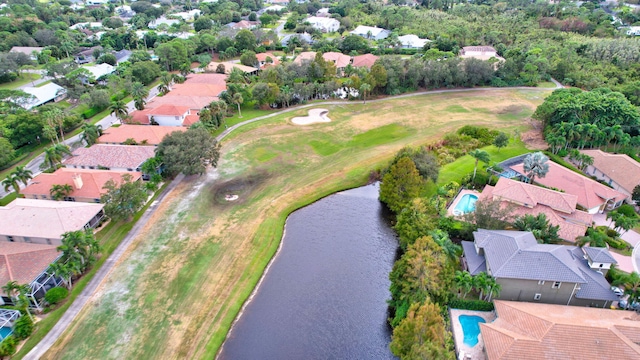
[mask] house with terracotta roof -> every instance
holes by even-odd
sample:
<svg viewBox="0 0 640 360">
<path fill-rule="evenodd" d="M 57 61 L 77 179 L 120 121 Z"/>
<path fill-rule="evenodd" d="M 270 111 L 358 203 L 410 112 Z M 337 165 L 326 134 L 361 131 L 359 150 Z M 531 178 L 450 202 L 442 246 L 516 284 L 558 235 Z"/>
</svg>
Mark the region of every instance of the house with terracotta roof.
<svg viewBox="0 0 640 360">
<path fill-rule="evenodd" d="M 256 57 L 259 63 L 259 69 L 263 69 L 270 66 L 275 66 L 280 64 L 280 60 L 276 56 L 271 53 L 265 52 L 267 53 L 260 53 L 256 54 Z"/>
<path fill-rule="evenodd" d="M 142 177 L 142 173 L 138 172 L 128 172 L 105 170 L 77 169 L 67 168 L 61 168 L 52 173 L 42 173 L 34 177 L 29 183 L 21 192 L 27 199 L 39 199 L 54 200 L 50 193 L 51 188 L 55 185 L 71 185 L 72 191 L 62 200 L 67 201 L 72 201 L 94 203 L 100 203 L 100 197 L 108 191 L 103 188 L 107 182 L 111 180 L 119 184 L 123 183 L 123 177 L 126 173 L 131 176 L 133 181 L 139 181 Z"/>
<path fill-rule="evenodd" d="M 495 186 L 486 185 L 478 199 L 487 199 L 503 202 L 504 206 L 512 205 L 511 212 L 513 218 L 529 214 L 535 216 L 541 213 L 545 214 L 550 224 L 559 227 L 558 235 L 563 239 L 571 242 L 575 241 L 577 237 L 584 236 L 587 229 L 593 223 L 593 216 L 587 212 L 576 210 L 578 196 L 548 189 L 518 181 L 500 177 Z"/>
<path fill-rule="evenodd" d="M 352 62 L 352 66 L 357 67 L 366 67 L 370 69 L 375 63 L 378 59 L 379 57 L 375 55 L 371 54 L 365 54 L 363 55 L 358 55 L 353 57 Z"/>
<path fill-rule="evenodd" d="M 293 62 L 297 64 L 302 64 L 306 62 L 310 62 L 314 61 L 316 54 L 316 52 L 301 52 L 301 53 L 297 55 Z"/>
<path fill-rule="evenodd" d="M 165 136 L 177 131 L 186 131 L 185 127 L 167 126 L 142 126 L 136 125 L 124 124 L 118 127 L 111 127 L 105 130 L 98 140 L 98 143 L 124 145 L 124 143 L 133 140 L 136 144 L 145 145 L 152 145 L 157 146 Z"/>
<path fill-rule="evenodd" d="M 116 171 L 139 172 L 142 164 L 148 159 L 155 156 L 155 146 L 114 145 L 106 144 L 96 144 L 88 148 L 79 148 L 73 151 L 72 156 L 63 161 L 63 165 L 68 168 L 91 169 L 112 170 Z"/>
<path fill-rule="evenodd" d="M 590 214 L 601 213 L 606 210 L 610 210 L 619 207 L 629 196 L 575 172 L 552 161 L 548 161 L 549 166 L 549 170 L 545 177 L 536 177 L 535 182 L 546 187 L 558 189 L 568 194 L 572 194 L 578 197 L 577 203 Z M 527 178 L 522 163 L 511 165 L 511 169 L 520 174 L 521 177 Z"/>
<path fill-rule="evenodd" d="M 473 276 L 485 272 L 493 277 L 502 288 L 497 299 L 515 301 L 535 302 L 564 305 L 598 307 L 602 308 L 610 306 L 619 299 L 612 291 L 604 275 L 616 261 L 605 248 L 595 248 L 545 244 L 539 244 L 532 232 L 480 229 L 473 233 L 474 241 L 463 241 L 463 267 Z"/>
<path fill-rule="evenodd" d="M 191 115 L 190 107 L 168 104 L 164 104 L 157 107 L 145 110 L 145 114 L 149 117 L 149 121 L 152 125 L 169 126 L 182 126 L 184 121 L 187 116 Z"/>
<path fill-rule="evenodd" d="M 41 200 L 18 198 L 0 209 L 0 241 L 53 245 L 57 246 L 61 244 L 62 234 L 72 231 L 95 228 L 104 217 L 103 204 L 95 204 L 75 202 Z"/>
<path fill-rule="evenodd" d="M 6 284 L 12 280 L 19 284 L 29 284 L 30 290 L 27 296 L 30 300 L 32 307 L 39 308 L 41 307 L 44 296 L 49 289 L 64 284 L 62 279 L 47 271 L 50 265 L 58 260 L 61 254 L 54 245 L 33 244 L 25 243 L 13 243 L 5 241 L 0 241 L 0 283 Z M 0 290 L 0 305 L 14 305 L 12 299 L 4 290 Z"/>
<path fill-rule="evenodd" d="M 632 158 L 625 154 L 615 154 L 607 153 L 597 149 L 591 150 L 581 150 L 580 152 L 593 158 L 593 165 L 589 165 L 586 170 L 586 174 L 595 176 L 598 179 L 606 182 L 616 190 L 627 195 L 630 198 L 635 186 L 640 185 L 640 164 Z"/>
<path fill-rule="evenodd" d="M 338 52 L 327 52 L 322 55 L 324 60 L 330 62 L 334 64 L 339 74 L 343 72 L 347 65 L 351 64 L 351 57 Z"/>
<path fill-rule="evenodd" d="M 480 324 L 480 340 L 487 360 L 537 360 L 582 359 L 615 360 L 640 358 L 640 315 L 624 311 L 605 309 L 571 307 L 554 305 L 504 301 L 494 301 L 496 317 L 494 321 Z"/>
</svg>

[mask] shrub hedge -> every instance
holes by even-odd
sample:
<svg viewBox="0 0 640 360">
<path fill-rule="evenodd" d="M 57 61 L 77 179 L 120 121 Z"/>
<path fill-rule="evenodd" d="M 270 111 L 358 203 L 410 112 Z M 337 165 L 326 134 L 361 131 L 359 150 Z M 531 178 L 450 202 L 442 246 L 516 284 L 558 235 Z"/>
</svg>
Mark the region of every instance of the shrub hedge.
<svg viewBox="0 0 640 360">
<path fill-rule="evenodd" d="M 56 304 L 68 296 L 68 291 L 66 288 L 62 287 L 55 287 L 51 289 L 45 294 L 45 299 L 49 304 L 54 305 Z"/>
<path fill-rule="evenodd" d="M 448 305 L 450 308 L 470 310 L 483 311 L 493 311 L 494 307 L 493 303 L 480 300 L 473 300 L 455 299 L 450 301 Z"/>
</svg>

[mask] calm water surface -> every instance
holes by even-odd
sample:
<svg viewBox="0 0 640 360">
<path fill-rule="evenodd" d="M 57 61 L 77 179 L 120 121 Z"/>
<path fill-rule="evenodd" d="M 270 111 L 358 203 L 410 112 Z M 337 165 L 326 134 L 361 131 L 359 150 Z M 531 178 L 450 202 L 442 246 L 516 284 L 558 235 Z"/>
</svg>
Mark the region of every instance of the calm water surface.
<svg viewBox="0 0 640 360">
<path fill-rule="evenodd" d="M 395 359 L 388 349 L 391 334 L 386 322 L 388 314 L 386 301 L 390 296 L 388 275 L 392 268 L 397 246 L 395 235 L 386 222 L 382 207 L 378 200 L 378 188 L 375 184 L 335 194 L 291 214 L 287 221 L 283 245 L 255 296 L 231 331 L 219 358 L 232 360 L 257 359 Z"/>
</svg>

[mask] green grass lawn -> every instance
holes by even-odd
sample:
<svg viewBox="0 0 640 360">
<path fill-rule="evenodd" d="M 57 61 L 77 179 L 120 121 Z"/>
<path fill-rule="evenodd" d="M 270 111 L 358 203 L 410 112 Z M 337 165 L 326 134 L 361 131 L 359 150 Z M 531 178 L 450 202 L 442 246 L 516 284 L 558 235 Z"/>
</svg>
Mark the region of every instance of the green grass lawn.
<svg viewBox="0 0 640 360">
<path fill-rule="evenodd" d="M 544 81 L 537 84 L 537 87 L 544 88 L 554 89 L 556 86 L 556 84 L 550 81 Z"/>
<path fill-rule="evenodd" d="M 41 74 L 31 73 L 24 73 L 14 81 L 9 83 L 0 84 L 0 89 L 5 90 L 12 90 L 24 85 L 31 85 L 30 83 L 41 78 Z"/>
<path fill-rule="evenodd" d="M 154 218 L 134 242 L 131 251 L 111 273 L 100 292 L 100 299 L 84 309 L 80 316 L 43 359 L 118 358 L 214 358 L 244 302 L 254 289 L 266 266 L 277 250 L 287 216 L 293 211 L 337 191 L 365 184 L 371 170 L 385 166 L 398 150 L 404 147 L 432 143 L 444 134 L 467 124 L 482 125 L 505 131 L 523 127 L 523 119 L 506 119 L 500 116 L 502 109 L 517 103 L 534 109 L 548 93 L 538 92 L 535 101 L 525 92 L 506 89 L 488 94 L 484 91 L 430 95 L 364 104 L 359 102 L 337 105 L 325 105 L 333 122 L 304 126 L 294 126 L 288 121 L 295 116 L 307 115 L 308 109 L 301 109 L 243 126 L 222 141 L 222 154 L 217 172 L 189 179 L 179 186 L 171 197 L 164 200 Z M 497 152 L 489 148 L 490 155 L 506 158 L 525 151 L 521 143 Z M 475 110 L 463 113 L 448 113 L 445 108 L 456 105 Z M 444 167 L 440 177 L 456 178 L 458 169 Z M 232 203 L 224 200 L 226 194 L 236 194 L 240 198 Z M 246 111 L 243 120 L 250 119 Z M 469 163 L 460 165 L 469 169 Z"/>
<path fill-rule="evenodd" d="M 55 325 L 73 302 L 95 275 L 100 268 L 144 213 L 148 209 L 150 205 L 169 183 L 167 182 L 158 190 L 150 201 L 134 216 L 133 220 L 124 224 L 120 223 L 109 223 L 95 235 L 102 248 L 101 256 L 91 270 L 75 282 L 68 298 L 58 307 L 46 315 L 46 317 L 38 322 L 32 335 L 26 341 L 18 353 L 12 359 L 22 359 Z"/>
<path fill-rule="evenodd" d="M 453 162 L 445 165 L 441 168 L 440 175 L 438 178 L 438 185 L 443 185 L 453 181 L 460 183 L 461 179 L 466 175 L 473 172 L 475 164 L 475 159 L 468 155 L 466 155 Z M 484 150 L 488 152 L 491 158 L 490 166 L 510 158 L 530 152 L 519 139 L 517 142 L 512 139 L 506 148 L 498 149 L 493 145 L 482 148 Z M 478 165 L 478 169 L 483 169 L 486 165 L 481 162 Z"/>
<path fill-rule="evenodd" d="M 45 81 L 36 85 L 36 87 L 40 87 L 50 83 L 52 82 L 52 80 L 49 80 Z"/>
</svg>

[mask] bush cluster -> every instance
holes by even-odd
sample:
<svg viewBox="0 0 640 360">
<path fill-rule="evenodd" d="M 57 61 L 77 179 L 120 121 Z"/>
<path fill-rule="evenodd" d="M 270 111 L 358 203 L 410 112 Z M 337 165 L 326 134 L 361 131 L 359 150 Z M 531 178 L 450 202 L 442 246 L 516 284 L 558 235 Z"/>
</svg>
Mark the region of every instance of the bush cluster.
<svg viewBox="0 0 640 360">
<path fill-rule="evenodd" d="M 66 288 L 62 287 L 55 287 L 51 289 L 45 294 L 45 299 L 49 304 L 54 305 L 58 303 L 62 300 L 66 298 L 68 295 L 68 291 Z"/>
<path fill-rule="evenodd" d="M 450 308 L 459 309 L 481 311 L 494 311 L 494 303 L 480 300 L 452 299 L 448 304 Z"/>
</svg>

